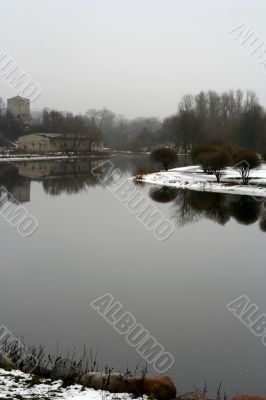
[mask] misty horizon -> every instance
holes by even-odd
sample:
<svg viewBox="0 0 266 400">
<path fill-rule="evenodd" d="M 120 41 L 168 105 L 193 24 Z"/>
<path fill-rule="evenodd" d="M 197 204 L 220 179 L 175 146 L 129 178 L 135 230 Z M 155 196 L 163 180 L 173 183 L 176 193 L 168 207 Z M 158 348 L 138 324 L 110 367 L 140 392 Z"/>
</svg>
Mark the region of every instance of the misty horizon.
<svg viewBox="0 0 266 400">
<path fill-rule="evenodd" d="M 229 35 L 230 31 L 243 24 L 258 37 L 258 42 L 264 43 L 266 32 L 263 17 L 265 13 L 265 4 L 259 0 L 253 2 L 236 0 L 232 3 L 228 0 L 222 3 L 205 0 L 199 3 L 191 0 L 183 4 L 170 0 L 166 3 L 159 0 L 155 1 L 135 2 L 115 0 L 111 3 L 105 0 L 66 2 L 60 0 L 55 3 L 49 0 L 41 4 L 29 0 L 23 4 L 17 0 L 12 0 L 1 9 L 2 21 L 0 28 L 1 36 L 0 46 L 41 86 L 41 95 L 31 106 L 32 111 L 46 108 L 77 113 L 84 113 L 89 109 L 109 109 L 130 119 L 140 116 L 163 118 L 176 112 L 180 99 L 187 93 L 194 94 L 201 91 L 214 90 L 220 93 L 230 89 L 255 90 L 262 105 L 266 106 L 266 95 L 263 83 L 266 77 L 264 69 Z M 5 100 L 16 94 L 1 78 L 0 83 L 1 95 Z"/>
</svg>

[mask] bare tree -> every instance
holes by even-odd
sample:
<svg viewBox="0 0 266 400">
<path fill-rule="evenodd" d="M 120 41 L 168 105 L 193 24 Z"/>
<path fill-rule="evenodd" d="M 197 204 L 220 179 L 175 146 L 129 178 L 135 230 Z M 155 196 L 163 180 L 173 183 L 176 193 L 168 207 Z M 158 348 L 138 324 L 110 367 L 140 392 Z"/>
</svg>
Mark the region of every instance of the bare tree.
<svg viewBox="0 0 266 400">
<path fill-rule="evenodd" d="M 155 149 L 154 149 L 151 154 L 151 158 L 154 162 L 158 162 L 162 164 L 164 167 L 167 172 L 170 165 L 174 165 L 177 162 L 178 158 L 176 150 L 165 147 L 160 147 Z"/>
<path fill-rule="evenodd" d="M 254 151 L 246 149 L 243 149 L 237 153 L 236 158 L 236 165 L 233 167 L 238 170 L 241 176 L 244 185 L 248 184 L 249 180 L 249 178 L 250 170 L 255 168 L 259 166 L 260 164 L 260 160 L 258 156 Z"/>
<path fill-rule="evenodd" d="M 6 105 L 2 98 L 0 96 L 0 117 L 1 117 L 6 107 Z"/>
<path fill-rule="evenodd" d="M 209 152 L 201 154 L 201 163 L 203 170 L 208 170 L 209 173 L 214 174 L 217 180 L 219 183 L 222 175 L 222 170 L 226 167 L 232 164 L 232 158 L 231 158 L 229 153 L 221 146 L 217 146 L 213 152 Z"/>
<path fill-rule="evenodd" d="M 63 139 L 63 148 L 64 152 L 69 153 L 76 153 L 80 152 L 81 147 L 81 143 L 83 139 L 78 135 L 70 134 L 66 135 L 65 135 Z"/>
</svg>

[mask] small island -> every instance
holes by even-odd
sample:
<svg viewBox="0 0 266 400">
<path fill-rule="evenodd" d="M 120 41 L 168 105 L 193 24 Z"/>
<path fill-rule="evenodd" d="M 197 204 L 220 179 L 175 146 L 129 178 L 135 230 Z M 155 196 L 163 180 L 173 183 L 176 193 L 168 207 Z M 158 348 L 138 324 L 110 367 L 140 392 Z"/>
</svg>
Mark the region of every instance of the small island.
<svg viewBox="0 0 266 400">
<path fill-rule="evenodd" d="M 165 170 L 151 173 L 152 168 L 139 168 L 136 173 L 135 180 L 158 185 L 200 191 L 258 196 L 262 197 L 266 196 L 266 165 L 264 162 L 265 157 L 250 150 L 231 143 L 218 144 L 220 145 L 202 144 L 198 145 L 192 148 L 190 154 L 191 160 L 193 165 L 182 167 L 168 169 L 176 164 L 178 157 L 177 152 L 173 149 L 165 147 L 156 148 L 151 154 L 151 160 L 162 164 Z"/>
</svg>

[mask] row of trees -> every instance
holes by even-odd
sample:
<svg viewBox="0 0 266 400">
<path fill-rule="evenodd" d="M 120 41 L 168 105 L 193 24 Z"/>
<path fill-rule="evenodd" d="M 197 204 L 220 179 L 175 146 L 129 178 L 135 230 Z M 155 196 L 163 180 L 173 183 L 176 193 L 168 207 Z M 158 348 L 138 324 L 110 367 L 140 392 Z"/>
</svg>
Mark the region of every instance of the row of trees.
<svg viewBox="0 0 266 400">
<path fill-rule="evenodd" d="M 167 117 L 162 121 L 156 117 L 128 119 L 121 115 L 106 109 L 99 110 L 89 109 L 85 114 L 75 115 L 71 113 L 45 109 L 41 114 L 32 113 L 34 117 L 30 127 L 25 126 L 21 121 L 15 118 L 7 112 L 4 102 L 0 100 L 0 131 L 10 138 L 15 138 L 24 133 L 27 129 L 46 132 L 75 133 L 94 135 L 103 135 L 106 146 L 119 150 L 148 151 L 160 145 L 172 145 L 187 153 L 196 144 L 204 142 L 233 142 L 258 152 L 263 151 L 266 147 L 266 114 L 257 97 L 253 91 L 230 90 L 220 94 L 214 91 L 202 92 L 195 95 L 186 94 L 179 103 L 176 113 Z"/>
<path fill-rule="evenodd" d="M 86 116 L 93 120 L 95 124 L 103 133 L 105 141 L 107 147 L 118 150 L 145 151 L 150 151 L 154 146 L 160 142 L 160 135 L 162 127 L 161 121 L 155 117 L 140 117 L 130 120 L 119 114 L 116 114 L 109 110 L 105 109 L 99 110 L 91 109 L 86 112 Z"/>
<path fill-rule="evenodd" d="M 77 115 L 67 112 L 62 112 L 55 110 L 44 109 L 41 113 L 33 113 L 33 117 L 31 122 L 27 123 L 11 114 L 6 108 L 5 103 L 0 99 L 0 132 L 8 139 L 12 141 L 16 139 L 20 136 L 27 133 L 32 132 L 62 133 L 69 134 L 88 136 L 93 139 L 102 138 L 102 130 L 97 125 L 95 120 L 87 115 Z"/>
<path fill-rule="evenodd" d="M 260 166 L 260 160 L 256 152 L 232 143 L 224 143 L 226 144 L 214 145 L 208 145 L 202 144 L 193 147 L 191 153 L 193 164 L 200 164 L 204 172 L 210 174 L 214 174 L 216 177 L 218 183 L 222 176 L 222 172 L 226 167 L 233 166 L 240 173 L 243 183 L 248 185 L 250 170 Z"/>
<path fill-rule="evenodd" d="M 162 133 L 166 141 L 174 143 L 178 147 L 182 147 L 185 153 L 196 144 L 204 142 L 223 142 L 230 141 L 251 149 L 256 151 L 260 151 L 266 147 L 266 115 L 255 93 L 251 91 L 244 92 L 240 90 L 231 90 L 220 94 L 213 91 L 201 92 L 196 95 L 187 94 L 183 98 L 180 103 L 176 114 L 167 118 L 163 122 Z"/>
<path fill-rule="evenodd" d="M 205 174 L 206 173 L 215 175 L 217 182 L 220 182 L 224 169 L 230 166 L 238 170 L 242 178 L 243 184 L 248 184 L 250 171 L 260 165 L 260 159 L 255 151 L 230 143 L 226 143 L 224 144 L 215 145 L 203 144 L 197 145 L 192 148 L 191 154 L 192 160 L 194 164 L 200 164 Z M 177 151 L 167 147 L 158 147 L 151 152 L 151 161 L 162 164 L 166 172 L 170 166 L 174 167 L 178 159 Z"/>
<path fill-rule="evenodd" d="M 97 138 L 102 137 L 102 132 L 100 128 L 98 128 L 93 118 L 85 115 L 74 115 L 68 112 L 61 112 L 53 110 L 44 109 L 41 115 L 33 123 L 35 131 L 44 132 L 49 132 L 71 134 L 75 134 Z"/>
<path fill-rule="evenodd" d="M 129 120 L 108 110 L 88 110 L 86 115 L 93 119 L 97 127 L 103 132 L 106 143 L 109 147 L 120 150 L 148 151 L 160 145 L 173 146 L 186 153 L 196 144 L 204 142 L 233 142 L 250 149 L 260 152 L 266 149 L 266 115 L 254 91 L 229 90 L 220 94 L 214 91 L 202 92 L 195 95 L 187 94 L 183 97 L 178 106 L 177 112 L 161 121 L 154 117 Z"/>
</svg>

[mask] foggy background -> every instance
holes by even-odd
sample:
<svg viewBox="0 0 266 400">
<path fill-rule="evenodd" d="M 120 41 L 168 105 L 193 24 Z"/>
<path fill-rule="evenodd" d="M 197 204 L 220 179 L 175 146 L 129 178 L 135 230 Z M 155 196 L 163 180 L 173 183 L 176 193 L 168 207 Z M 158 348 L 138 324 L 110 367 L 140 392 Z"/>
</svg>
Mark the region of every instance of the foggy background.
<svg viewBox="0 0 266 400">
<path fill-rule="evenodd" d="M 244 22 L 263 40 L 266 39 L 265 15 L 266 3 L 262 0 L 188 0 L 184 1 L 172 0 L 48 0 L 44 2 L 29 0 L 12 0 L 1 2 L 0 44 L 42 88 L 42 96 L 32 105 L 32 109 L 41 109 L 47 107 L 79 113 L 91 108 L 107 108 L 131 118 L 141 115 L 163 117 L 176 111 L 178 102 L 184 93 L 212 89 L 219 92 L 232 88 L 252 89 L 256 91 L 262 104 L 266 106 L 266 74 L 258 64 L 228 35 L 228 31 Z M 0 96 L 5 99 L 15 94 L 0 78 Z"/>
</svg>

